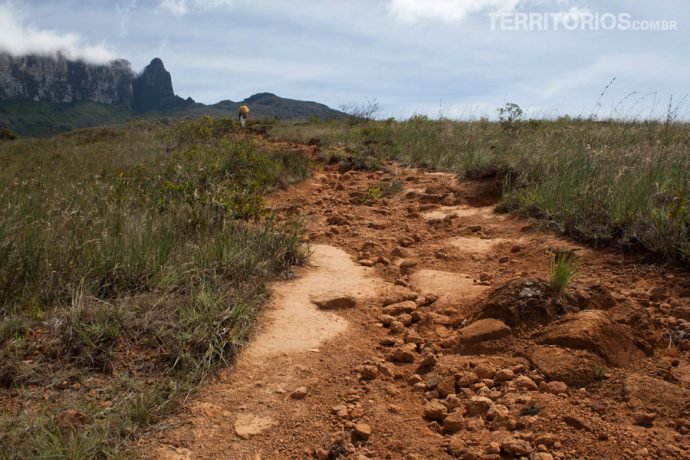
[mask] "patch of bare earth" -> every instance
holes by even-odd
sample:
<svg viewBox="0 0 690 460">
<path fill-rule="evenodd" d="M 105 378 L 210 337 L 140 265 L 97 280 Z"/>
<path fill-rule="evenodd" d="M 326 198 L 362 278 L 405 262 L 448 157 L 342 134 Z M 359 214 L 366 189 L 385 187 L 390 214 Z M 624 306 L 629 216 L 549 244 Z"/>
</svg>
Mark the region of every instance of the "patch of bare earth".
<svg viewBox="0 0 690 460">
<path fill-rule="evenodd" d="M 340 173 L 326 166 L 309 181 L 270 197 L 271 205 L 283 215 L 298 214 L 306 220 L 313 258 L 294 280 L 275 284 L 272 300 L 251 343 L 232 366 L 185 404 L 181 411 L 139 442 L 143 456 L 162 459 L 402 458 L 407 459 L 619 459 L 689 458 L 690 400 L 690 276 L 676 269 L 642 264 L 637 258 L 618 253 L 593 251 L 534 229 L 532 222 L 493 213 L 494 187 L 485 181 L 458 183 L 453 175 L 424 172 L 391 164 L 388 171 Z M 555 297 L 544 282 L 552 250 L 576 250 L 580 271 L 566 298 Z M 367 190 L 398 179 L 405 185 L 399 193 L 385 198 L 367 197 Z"/>
</svg>

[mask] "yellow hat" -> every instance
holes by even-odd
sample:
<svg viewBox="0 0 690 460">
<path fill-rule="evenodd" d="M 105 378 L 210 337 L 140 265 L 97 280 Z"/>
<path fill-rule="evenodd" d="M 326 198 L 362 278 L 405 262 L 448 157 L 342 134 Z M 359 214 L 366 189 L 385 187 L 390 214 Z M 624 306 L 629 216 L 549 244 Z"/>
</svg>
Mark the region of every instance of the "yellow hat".
<svg viewBox="0 0 690 460">
<path fill-rule="evenodd" d="M 241 114 L 242 113 L 245 114 L 250 112 L 250 110 L 248 106 L 244 105 L 242 105 L 239 110 Z"/>
</svg>

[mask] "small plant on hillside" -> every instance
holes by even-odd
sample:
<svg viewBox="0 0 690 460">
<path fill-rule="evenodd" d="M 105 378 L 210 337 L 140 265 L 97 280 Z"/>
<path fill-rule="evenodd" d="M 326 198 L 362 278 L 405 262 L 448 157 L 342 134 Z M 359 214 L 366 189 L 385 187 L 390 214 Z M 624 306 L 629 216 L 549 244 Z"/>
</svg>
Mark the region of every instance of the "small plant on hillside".
<svg viewBox="0 0 690 460">
<path fill-rule="evenodd" d="M 550 283 L 553 290 L 560 295 L 564 293 L 567 287 L 576 275 L 576 257 L 574 252 L 570 251 L 557 251 L 551 260 L 550 271 Z"/>
<path fill-rule="evenodd" d="M 369 187 L 366 192 L 367 196 L 368 201 L 374 201 L 379 199 L 383 196 L 383 192 L 379 186 L 375 186 L 373 187 Z"/>
<path fill-rule="evenodd" d="M 373 120 L 380 107 L 379 102 L 375 99 L 368 99 L 364 104 L 360 105 L 355 103 L 343 104 L 339 107 L 341 111 L 348 115 L 348 120 L 350 124 L 355 124 Z"/>
<path fill-rule="evenodd" d="M 601 381 L 605 379 L 607 371 L 606 367 L 600 365 L 594 364 L 592 367 L 592 371 L 595 381 Z"/>
<path fill-rule="evenodd" d="M 401 179 L 397 178 L 389 182 L 383 182 L 380 187 L 383 197 L 389 197 L 394 195 L 400 192 L 403 187 L 403 183 Z"/>
<path fill-rule="evenodd" d="M 17 138 L 17 134 L 8 128 L 4 127 L 3 127 L 1 128 L 0 129 L 0 141 L 5 140 L 16 140 Z"/>
<path fill-rule="evenodd" d="M 515 129 L 517 122 L 521 121 L 524 112 L 520 106 L 515 103 L 510 102 L 505 104 L 505 106 L 498 109 L 498 115 L 500 126 L 505 130 Z"/>
</svg>

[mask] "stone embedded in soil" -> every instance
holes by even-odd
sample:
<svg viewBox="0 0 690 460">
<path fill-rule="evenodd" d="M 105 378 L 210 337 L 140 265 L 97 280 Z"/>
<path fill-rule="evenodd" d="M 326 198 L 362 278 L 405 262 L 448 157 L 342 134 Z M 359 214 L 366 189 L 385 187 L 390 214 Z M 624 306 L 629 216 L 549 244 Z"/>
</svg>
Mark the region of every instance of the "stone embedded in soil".
<svg viewBox="0 0 690 460">
<path fill-rule="evenodd" d="M 444 405 L 448 408 L 449 412 L 452 412 L 454 409 L 459 408 L 464 406 L 463 400 L 459 398 L 457 394 L 452 394 L 447 396 L 445 400 L 443 401 Z"/>
<path fill-rule="evenodd" d="M 291 393 L 290 397 L 293 399 L 298 400 L 304 399 L 306 397 L 308 393 L 308 389 L 305 387 L 299 387 Z"/>
<path fill-rule="evenodd" d="M 358 439 L 363 440 L 368 440 L 371 435 L 372 430 L 369 424 L 363 423 L 356 423 L 354 429 L 354 433 Z"/>
<path fill-rule="evenodd" d="M 433 400 L 427 404 L 424 408 L 424 417 L 430 420 L 435 421 L 442 422 L 448 414 L 448 409 L 439 400 Z"/>
<path fill-rule="evenodd" d="M 497 371 L 493 379 L 497 382 L 505 382 L 513 380 L 515 376 L 514 372 L 510 369 L 504 369 Z"/>
<path fill-rule="evenodd" d="M 352 308 L 356 306 L 356 300 L 353 296 L 346 294 L 334 292 L 325 292 L 313 297 L 310 300 L 321 309 L 329 310 L 334 309 L 339 309 Z"/>
<path fill-rule="evenodd" d="M 391 251 L 391 256 L 395 258 L 404 258 L 409 257 L 410 253 L 410 251 L 404 247 L 398 246 Z"/>
<path fill-rule="evenodd" d="M 378 319 L 380 323 L 382 323 L 385 327 L 389 327 L 396 319 L 395 317 L 390 315 L 382 314 L 383 315 L 379 315 Z"/>
<path fill-rule="evenodd" d="M 397 317 L 397 321 L 401 322 L 404 326 L 410 326 L 412 323 L 412 319 L 413 319 L 411 315 L 406 313 L 403 313 Z"/>
<path fill-rule="evenodd" d="M 402 333 L 405 329 L 405 325 L 401 322 L 396 320 L 391 323 L 390 328 L 390 332 L 395 334 L 400 333 Z"/>
<path fill-rule="evenodd" d="M 586 310 L 567 317 L 546 327 L 541 335 L 537 337 L 537 342 L 541 344 L 548 344 L 589 351 L 602 357 L 611 365 L 622 367 L 641 361 L 646 355 L 637 347 L 630 327 L 613 322 L 606 311 L 594 310 Z"/>
<path fill-rule="evenodd" d="M 258 435 L 267 430 L 277 425 L 276 421 L 269 417 L 259 417 L 248 414 L 239 414 L 235 422 L 234 427 L 235 434 L 242 439 L 249 439 L 250 437 Z"/>
<path fill-rule="evenodd" d="M 529 377 L 524 375 L 519 375 L 515 380 L 515 384 L 517 388 L 529 391 L 536 391 L 538 388 L 537 384 Z"/>
<path fill-rule="evenodd" d="M 401 262 L 399 267 L 401 275 L 408 275 L 412 274 L 417 266 L 417 262 L 409 259 L 406 259 Z"/>
<path fill-rule="evenodd" d="M 339 215 L 332 215 L 327 218 L 327 224 L 330 225 L 337 225 L 339 226 L 348 224 L 350 219 L 346 217 Z"/>
<path fill-rule="evenodd" d="M 588 431 L 592 431 L 592 429 L 588 423 L 581 417 L 573 415 L 565 415 L 562 419 L 564 423 L 576 429 L 581 430 Z"/>
<path fill-rule="evenodd" d="M 517 423 L 514 417 L 510 414 L 510 410 L 505 405 L 497 404 L 493 404 L 485 416 L 489 423 L 489 428 L 495 431 L 498 430 L 511 431 L 515 430 Z"/>
<path fill-rule="evenodd" d="M 470 371 L 466 371 L 458 374 L 457 379 L 458 386 L 463 387 L 469 387 L 477 383 L 480 379 L 478 375 L 474 372 Z"/>
<path fill-rule="evenodd" d="M 464 327 L 459 331 L 458 338 L 460 346 L 471 345 L 487 341 L 496 340 L 512 335 L 512 330 L 502 321 L 488 318 L 478 320 Z"/>
<path fill-rule="evenodd" d="M 416 345 L 412 343 L 408 343 L 394 350 L 390 357 L 392 361 L 404 363 L 411 363 L 415 361 L 416 353 Z"/>
<path fill-rule="evenodd" d="M 474 369 L 474 373 L 481 379 L 493 379 L 496 373 L 495 369 L 489 367 L 483 366 L 479 366 Z"/>
<path fill-rule="evenodd" d="M 637 412 L 633 414 L 633 420 L 635 425 L 646 427 L 652 427 L 653 423 L 656 418 L 656 414 L 649 412 Z"/>
<path fill-rule="evenodd" d="M 455 433 L 463 429 L 465 420 L 462 414 L 456 411 L 449 414 L 443 421 L 443 428 L 446 433 Z"/>
<path fill-rule="evenodd" d="M 573 350 L 564 348 L 549 346 L 537 346 L 532 349 L 530 357 L 531 362 L 539 369 L 544 376 L 551 380 L 558 380 L 574 386 L 586 386 L 601 378 L 605 368 L 605 363 L 603 359 L 596 355 L 590 352 L 582 350 Z"/>
<path fill-rule="evenodd" d="M 539 390 L 543 392 L 554 394 L 561 394 L 567 392 L 568 386 L 564 382 L 556 381 L 552 381 L 550 382 L 541 382 L 539 385 Z"/>
<path fill-rule="evenodd" d="M 362 378 L 366 380 L 373 380 L 377 378 L 379 374 L 379 370 L 378 370 L 377 366 L 369 365 L 365 365 L 361 367 L 360 373 Z"/>
<path fill-rule="evenodd" d="M 417 308 L 417 304 L 412 301 L 405 301 L 393 304 L 383 307 L 383 314 L 393 316 L 397 316 L 404 313 L 408 314 L 414 312 Z"/>
<path fill-rule="evenodd" d="M 427 351 L 423 356 L 421 361 L 416 371 L 419 374 L 424 374 L 431 371 L 435 367 L 437 363 L 437 359 L 435 355 Z"/>
<path fill-rule="evenodd" d="M 670 296 L 669 292 L 667 288 L 662 286 L 658 286 L 651 289 L 649 293 L 649 300 L 652 302 L 657 302 L 665 300 Z"/>
<path fill-rule="evenodd" d="M 534 439 L 534 445 L 542 445 L 550 448 L 554 446 L 558 441 L 558 437 L 550 433 L 544 433 L 537 435 Z"/>
<path fill-rule="evenodd" d="M 479 416 L 484 414 L 490 409 L 493 404 L 492 400 L 486 397 L 476 396 L 470 398 L 466 405 L 466 416 L 470 417 Z"/>
<path fill-rule="evenodd" d="M 479 319 L 492 318 L 501 320 L 513 328 L 524 326 L 543 325 L 555 320 L 572 309 L 560 297 L 553 295 L 549 284 L 542 280 L 525 278 L 510 281 L 499 286 L 491 292 L 478 317 Z"/>
<path fill-rule="evenodd" d="M 553 460 L 553 455 L 547 452 L 538 452 L 534 454 L 533 453 L 532 460 Z"/>
<path fill-rule="evenodd" d="M 345 404 L 341 404 L 332 407 L 331 410 L 332 413 L 340 418 L 344 418 L 348 416 L 349 414 L 347 406 Z"/>
<path fill-rule="evenodd" d="M 444 398 L 451 394 L 456 394 L 455 383 L 455 378 L 452 376 L 446 376 L 440 381 L 436 387 L 439 397 Z"/>
<path fill-rule="evenodd" d="M 384 222 L 377 222 L 373 221 L 375 222 L 370 222 L 368 225 L 368 227 L 373 229 L 382 230 L 386 229 L 389 226 Z"/>
<path fill-rule="evenodd" d="M 409 289 L 402 286 L 395 285 L 386 289 L 382 296 L 383 300 L 382 305 L 384 307 L 395 304 L 407 301 L 413 301 L 417 299 L 418 295 L 413 291 Z"/>
<path fill-rule="evenodd" d="M 515 456 L 525 456 L 530 454 L 533 450 L 532 446 L 528 441 L 520 439 L 512 438 L 501 443 L 501 449 L 504 453 Z"/>
</svg>

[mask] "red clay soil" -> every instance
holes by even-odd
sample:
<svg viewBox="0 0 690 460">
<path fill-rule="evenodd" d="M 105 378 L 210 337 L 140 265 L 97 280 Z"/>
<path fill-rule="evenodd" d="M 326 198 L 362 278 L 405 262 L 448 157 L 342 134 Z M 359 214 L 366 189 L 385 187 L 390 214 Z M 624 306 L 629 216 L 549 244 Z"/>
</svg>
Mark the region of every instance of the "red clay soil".
<svg viewBox="0 0 690 460">
<path fill-rule="evenodd" d="M 270 205 L 282 216 L 298 215 L 304 219 L 313 259 L 293 280 L 275 284 L 272 301 L 259 321 L 256 334 L 233 366 L 226 369 L 171 417 L 139 442 L 143 456 L 158 459 L 502 459 L 625 459 L 690 458 L 690 275 L 678 269 L 644 264 L 638 258 L 613 251 L 596 251 L 538 230 L 535 222 L 494 213 L 491 180 L 459 182 L 453 175 L 406 168 L 390 163 L 384 171 L 339 172 L 335 166 L 321 165 L 311 180 L 269 197 Z M 545 282 L 551 253 L 566 250 L 576 251 L 579 271 L 566 296 L 557 297 Z M 382 197 L 379 190 L 395 192 Z"/>
</svg>

